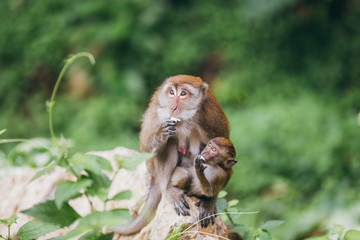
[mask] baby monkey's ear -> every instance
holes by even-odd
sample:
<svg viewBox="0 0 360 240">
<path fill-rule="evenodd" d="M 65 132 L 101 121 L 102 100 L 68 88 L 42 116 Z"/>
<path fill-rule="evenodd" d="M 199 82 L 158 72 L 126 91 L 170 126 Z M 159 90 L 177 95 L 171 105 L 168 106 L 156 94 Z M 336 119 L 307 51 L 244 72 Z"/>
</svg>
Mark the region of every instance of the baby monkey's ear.
<svg viewBox="0 0 360 240">
<path fill-rule="evenodd" d="M 237 161 L 233 158 L 227 158 L 229 159 L 225 160 L 224 165 L 225 168 L 230 169 L 233 165 L 237 163 Z"/>
</svg>

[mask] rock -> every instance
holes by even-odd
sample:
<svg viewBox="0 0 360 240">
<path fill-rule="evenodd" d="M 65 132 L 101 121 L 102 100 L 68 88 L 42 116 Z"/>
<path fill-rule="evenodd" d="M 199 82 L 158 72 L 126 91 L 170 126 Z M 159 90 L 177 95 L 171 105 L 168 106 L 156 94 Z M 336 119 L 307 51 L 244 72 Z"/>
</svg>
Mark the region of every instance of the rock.
<svg viewBox="0 0 360 240">
<path fill-rule="evenodd" d="M 17 224 L 12 225 L 11 230 L 12 234 L 16 233 L 21 226 L 32 218 L 20 212 L 37 204 L 54 198 L 56 182 L 73 179 L 73 175 L 66 173 L 64 168 L 57 167 L 51 174 L 45 175 L 32 182 L 28 182 L 36 174 L 36 170 L 28 168 L 19 168 L 13 169 L 4 177 L 0 181 L 0 188 L 3 196 L 0 206 L 0 218 L 7 218 L 16 213 L 19 217 Z M 175 227 L 182 225 L 182 232 L 179 239 L 220 239 L 216 236 L 227 237 L 228 231 L 221 219 L 218 216 L 214 225 L 211 225 L 206 228 L 202 228 L 198 222 L 199 211 L 198 207 L 194 205 L 197 199 L 185 197 L 190 206 L 190 210 L 191 216 L 178 216 L 173 208 L 173 204 L 164 198 L 160 202 L 156 214 L 150 223 L 142 229 L 140 233 L 130 236 L 121 236 L 115 235 L 113 239 L 163 239 L 172 232 Z M 109 198 L 121 191 L 127 190 L 131 190 L 133 193 L 130 200 L 113 201 L 107 203 L 106 210 L 117 208 L 128 208 L 134 217 L 138 214 L 141 204 L 145 202 L 150 182 L 150 176 L 146 169 L 145 162 L 137 167 L 134 171 L 129 171 L 125 169 L 120 169 L 115 177 L 111 176 L 114 180 L 109 190 Z M 112 166 L 116 166 L 115 156 L 128 157 L 137 152 L 126 148 L 118 147 L 111 151 L 91 152 L 88 154 L 100 156 L 111 161 Z M 85 197 L 74 199 L 68 202 L 82 217 L 90 213 L 90 207 Z M 62 235 L 69 229 L 61 229 L 38 239 L 42 240 Z M 93 198 L 93 207 L 100 211 L 104 209 L 104 205 L 98 198 Z M 7 228 L 0 224 L 0 234 L 7 236 Z"/>
<path fill-rule="evenodd" d="M 174 210 L 173 203 L 169 202 L 166 198 L 162 198 L 160 202 L 156 213 L 152 221 L 147 226 L 142 229 L 140 233 L 133 237 L 132 239 L 165 239 L 167 235 L 171 234 L 174 228 L 178 226 L 182 225 L 182 232 L 179 239 L 219 239 L 218 235 L 222 237 L 227 237 L 227 228 L 219 217 L 217 217 L 214 225 L 210 225 L 206 228 L 202 228 L 198 220 L 199 212 L 199 207 L 195 206 L 195 204 L 198 200 L 195 198 L 190 198 L 185 196 L 186 201 L 190 204 L 190 216 L 178 216 Z M 124 237 L 119 239 L 125 239 Z"/>
</svg>

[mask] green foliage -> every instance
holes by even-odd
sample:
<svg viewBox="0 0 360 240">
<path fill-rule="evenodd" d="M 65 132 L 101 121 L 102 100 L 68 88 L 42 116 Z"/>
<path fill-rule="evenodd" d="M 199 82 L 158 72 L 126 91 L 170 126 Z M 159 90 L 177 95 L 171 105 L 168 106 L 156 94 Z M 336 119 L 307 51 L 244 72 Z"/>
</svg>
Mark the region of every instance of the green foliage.
<svg viewBox="0 0 360 240">
<path fill-rule="evenodd" d="M 7 240 L 10 240 L 11 238 L 11 234 L 10 236 L 11 232 L 10 231 L 11 225 L 15 224 L 18 218 L 18 216 L 13 214 L 13 215 L 6 219 L 0 219 L 0 224 L 5 225 L 7 227 L 8 231 L 7 239 L 5 236 L 0 235 L 0 238 Z"/>
<path fill-rule="evenodd" d="M 242 238 L 247 240 L 254 239 L 265 240 L 269 240 L 273 239 L 272 234 L 271 236 L 270 230 L 274 229 L 278 227 L 284 223 L 284 221 L 278 220 L 273 220 L 267 221 L 263 223 L 258 227 L 254 225 L 244 224 L 242 222 L 242 216 L 257 214 L 259 212 L 254 212 L 242 211 L 238 208 L 239 200 L 235 199 L 228 201 L 223 197 L 227 195 L 227 191 L 223 191 L 219 194 L 219 198 L 217 201 L 217 207 L 220 215 L 225 222 L 231 226 L 230 231 L 241 234 Z"/>
<path fill-rule="evenodd" d="M 116 161 L 116 156 L 111 150 L 107 154 L 113 157 L 109 159 L 103 159 L 77 153 L 73 155 L 69 154 L 69 150 L 73 145 L 72 141 L 63 137 L 57 138 L 55 135 L 53 125 L 53 108 L 55 105 L 55 98 L 57 90 L 67 67 L 76 59 L 81 56 L 87 56 L 93 63 L 94 60 L 91 54 L 85 53 L 79 53 L 68 59 L 56 83 L 50 102 L 47 102 L 49 117 L 49 128 L 52 139 L 52 143 L 23 139 L 8 139 L 0 140 L 0 143 L 17 142 L 22 142 L 15 147 L 15 151 L 18 156 L 22 149 L 24 156 L 31 156 L 34 149 L 36 153 L 40 150 L 49 157 L 46 162 L 47 166 L 37 172 L 31 181 L 51 172 L 58 166 L 67 168 L 75 177 L 76 181 L 62 181 L 57 184 L 54 199 L 43 203 L 38 204 L 29 209 L 21 212 L 27 214 L 40 221 L 31 221 L 22 226 L 17 234 L 20 239 L 34 239 L 61 228 L 68 226 L 78 220 L 76 227 L 57 239 L 69 239 L 81 235 L 80 239 L 111 239 L 113 234 L 102 234 L 102 228 L 106 226 L 112 226 L 127 222 L 130 218 L 127 210 L 120 210 L 97 212 L 92 211 L 89 215 L 82 217 L 68 204 L 69 200 L 85 196 L 92 208 L 92 202 L 89 196 L 96 197 L 104 202 L 104 210 L 108 201 L 125 199 L 130 197 L 129 191 L 125 191 L 117 194 L 111 199 L 108 198 L 108 191 L 113 181 L 104 174 L 105 170 L 110 173 L 114 171 L 114 178 L 122 165 L 131 167 L 135 164 L 139 164 L 153 155 L 149 154 L 137 154 L 130 159 L 135 162 L 131 163 L 126 159 L 121 159 L 118 169 L 113 169 L 109 161 Z M 8 239 L 10 239 L 10 225 L 16 222 L 17 216 L 13 215 L 8 219 L 0 220 L 0 223 L 5 224 L 8 228 Z M 0 134 L 6 131 L 1 129 Z M 98 155 L 95 151 L 93 155 Z"/>
<path fill-rule="evenodd" d="M 120 192 L 110 199 L 112 201 L 127 199 L 130 199 L 132 194 L 133 193 L 129 190 L 124 191 Z"/>
<path fill-rule="evenodd" d="M 170 234 L 164 239 L 167 240 L 178 240 L 179 238 L 180 236 L 181 238 L 181 231 L 183 230 L 183 226 L 181 225 L 177 225 L 179 226 L 175 226 L 171 234 Z"/>
<path fill-rule="evenodd" d="M 91 196 L 96 196 L 100 198 L 101 200 L 105 201 L 107 197 L 107 191 L 111 184 L 111 180 L 104 174 L 100 173 L 100 174 L 93 173 L 95 172 L 88 171 L 89 178 L 92 180 L 92 184 L 90 188 L 88 189 L 87 193 Z"/>
<path fill-rule="evenodd" d="M 68 226 L 74 222 L 74 221 L 80 217 L 76 211 L 68 204 L 67 203 L 63 203 L 61 208 L 59 209 L 56 205 L 55 201 L 53 200 L 46 201 L 48 202 L 38 204 L 31 208 L 23 211 L 22 212 L 44 222 L 45 222 L 61 226 L 62 227 Z"/>
<path fill-rule="evenodd" d="M 348 230 L 350 231 L 347 231 L 344 237 L 344 240 L 355 240 L 360 238 L 360 231 L 352 230 Z"/>
<path fill-rule="evenodd" d="M 93 182 L 89 179 L 80 179 L 80 180 L 76 182 L 70 181 L 64 181 L 57 183 L 56 188 L 55 194 L 54 199 L 55 197 L 55 203 L 58 209 L 61 209 L 64 202 L 66 202 L 71 199 L 81 196 L 81 190 L 83 190 L 90 186 Z"/>
<path fill-rule="evenodd" d="M 128 210 L 119 209 L 119 210 L 108 211 L 100 212 L 94 212 L 80 219 L 80 220 L 76 227 L 70 231 L 60 238 L 62 240 L 69 239 L 80 235 L 85 232 L 92 231 L 99 236 L 103 227 L 108 226 L 114 226 L 120 224 L 127 224 L 131 218 L 129 215 Z M 98 239 L 100 238 L 95 238 Z"/>
<path fill-rule="evenodd" d="M 52 232 L 61 228 L 61 226 L 59 225 L 55 225 L 50 223 L 35 221 L 30 221 L 23 225 L 19 230 L 16 236 L 21 240 L 29 240 L 36 239 L 41 236 L 43 236 L 48 233 Z"/>
<path fill-rule="evenodd" d="M 16 223 L 16 222 L 18 218 L 18 216 L 13 214 L 13 215 L 9 217 L 11 218 L 4 219 L 0 219 L 0 224 L 2 224 L 8 226 L 8 227 L 15 223 Z"/>
<path fill-rule="evenodd" d="M 308 240 L 327 240 L 334 239 L 336 238 L 338 240 L 355 240 L 360 239 L 360 231 L 348 229 L 349 230 L 345 231 L 345 227 L 341 225 L 337 224 L 335 224 L 331 230 L 329 236 L 324 235 L 320 236 L 316 236 L 308 238 L 305 239 Z M 331 239 L 330 237 L 331 235 Z"/>
<path fill-rule="evenodd" d="M 51 144 L 48 139 L 38 138 L 34 138 L 16 145 L 11 151 L 8 155 L 8 158 L 11 163 L 16 166 L 21 166 L 26 164 L 32 167 L 37 167 L 37 168 L 46 166 L 50 161 L 54 159 L 52 155 L 49 151 Z"/>
<path fill-rule="evenodd" d="M 264 223 L 260 226 L 260 229 L 265 230 L 270 230 L 275 228 L 283 224 L 284 222 L 285 221 L 275 220 L 270 220 L 272 221 L 268 221 Z"/>
</svg>

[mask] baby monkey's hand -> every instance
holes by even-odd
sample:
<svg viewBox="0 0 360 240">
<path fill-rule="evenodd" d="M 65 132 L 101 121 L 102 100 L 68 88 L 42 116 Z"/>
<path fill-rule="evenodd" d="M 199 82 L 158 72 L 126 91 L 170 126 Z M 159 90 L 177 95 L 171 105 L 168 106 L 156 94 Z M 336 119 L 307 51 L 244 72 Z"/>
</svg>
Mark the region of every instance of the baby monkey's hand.
<svg viewBox="0 0 360 240">
<path fill-rule="evenodd" d="M 203 171 L 208 167 L 204 165 L 205 158 L 201 155 L 200 155 L 196 156 L 196 157 L 194 161 L 195 161 L 195 167 L 197 171 L 203 172 Z"/>
</svg>

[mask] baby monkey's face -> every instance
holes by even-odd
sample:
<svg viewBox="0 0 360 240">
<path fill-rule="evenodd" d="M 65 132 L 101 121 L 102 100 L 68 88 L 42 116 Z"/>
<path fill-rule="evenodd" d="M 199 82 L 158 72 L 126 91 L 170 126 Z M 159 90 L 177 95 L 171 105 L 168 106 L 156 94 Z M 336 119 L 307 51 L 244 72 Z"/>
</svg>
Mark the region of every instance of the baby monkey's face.
<svg viewBox="0 0 360 240">
<path fill-rule="evenodd" d="M 210 165 L 218 165 L 223 166 L 226 168 L 230 168 L 237 162 L 234 158 L 236 154 L 233 145 L 230 140 L 223 138 L 219 137 L 217 138 L 211 139 L 203 150 L 200 155 L 202 156 L 203 160 L 204 163 Z"/>
<path fill-rule="evenodd" d="M 225 157 L 223 152 L 219 146 L 212 140 L 210 140 L 207 144 L 206 146 L 201 153 L 201 155 L 204 159 L 204 163 L 207 164 L 213 164 L 215 165 L 221 162 L 222 158 Z"/>
</svg>

